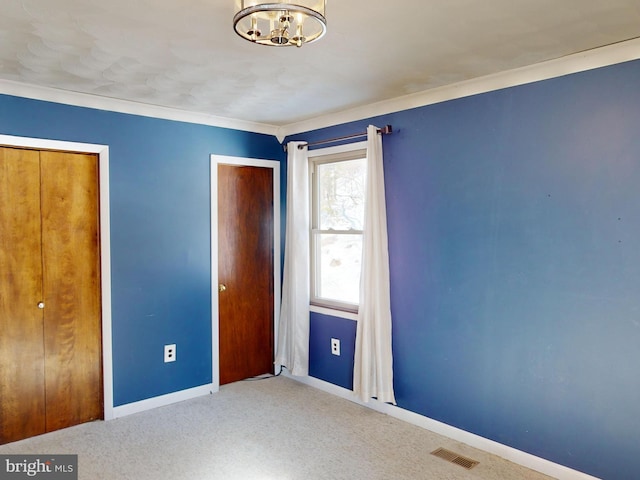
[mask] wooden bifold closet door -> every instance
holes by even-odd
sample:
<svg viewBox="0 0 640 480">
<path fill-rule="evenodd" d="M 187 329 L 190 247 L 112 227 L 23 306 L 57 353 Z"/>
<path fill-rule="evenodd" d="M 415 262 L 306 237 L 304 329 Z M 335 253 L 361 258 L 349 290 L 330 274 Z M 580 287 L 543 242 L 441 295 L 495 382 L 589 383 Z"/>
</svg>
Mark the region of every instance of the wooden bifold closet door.
<svg viewBox="0 0 640 480">
<path fill-rule="evenodd" d="M 102 397 L 102 358 L 101 343 L 98 168 L 97 155 L 0 147 L 0 443 L 5 443 L 101 418 L 103 414 Z"/>
</svg>

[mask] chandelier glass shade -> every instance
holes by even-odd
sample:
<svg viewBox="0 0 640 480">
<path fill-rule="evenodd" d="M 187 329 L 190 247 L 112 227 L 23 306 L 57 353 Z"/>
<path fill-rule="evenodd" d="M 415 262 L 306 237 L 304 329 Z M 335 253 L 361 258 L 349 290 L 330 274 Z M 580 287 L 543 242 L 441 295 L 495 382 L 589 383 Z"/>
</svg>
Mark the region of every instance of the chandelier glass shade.
<svg viewBox="0 0 640 480">
<path fill-rule="evenodd" d="M 284 0 L 278 3 L 264 3 L 257 0 L 235 0 L 234 28 L 237 34 L 247 40 L 257 44 L 273 46 L 295 46 L 300 47 L 304 44 L 311 43 L 321 38 L 326 33 L 326 21 L 325 16 L 326 0 L 296 0 L 292 1 Z"/>
</svg>

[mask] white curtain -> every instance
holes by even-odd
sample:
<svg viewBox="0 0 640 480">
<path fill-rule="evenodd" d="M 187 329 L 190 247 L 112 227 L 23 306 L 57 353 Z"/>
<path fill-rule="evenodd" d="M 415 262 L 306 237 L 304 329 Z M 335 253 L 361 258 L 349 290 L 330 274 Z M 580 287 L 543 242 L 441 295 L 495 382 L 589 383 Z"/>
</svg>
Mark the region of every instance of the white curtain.
<svg viewBox="0 0 640 480">
<path fill-rule="evenodd" d="M 302 142 L 289 142 L 287 146 L 288 155 L 287 180 L 287 203 L 284 270 L 283 275 L 283 288 L 275 366 L 285 366 L 294 376 L 308 376 L 310 282 L 309 225 L 310 224 L 308 148 L 299 149 L 298 145 L 307 145 Z"/>
<path fill-rule="evenodd" d="M 377 128 L 370 125 L 367 130 L 367 169 L 365 215 L 360 288 L 360 300 L 356 338 L 354 369 L 354 391 L 362 401 L 368 402 L 370 398 L 374 397 L 383 402 L 396 404 L 393 385 L 389 265 L 386 213 L 382 147 L 382 140 Z"/>
</svg>

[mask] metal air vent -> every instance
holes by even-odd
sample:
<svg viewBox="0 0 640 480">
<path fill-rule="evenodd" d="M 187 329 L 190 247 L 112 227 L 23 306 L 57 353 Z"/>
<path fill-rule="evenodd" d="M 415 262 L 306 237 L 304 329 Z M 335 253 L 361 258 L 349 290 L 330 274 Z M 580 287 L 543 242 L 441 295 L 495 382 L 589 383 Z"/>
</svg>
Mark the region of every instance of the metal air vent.
<svg viewBox="0 0 640 480">
<path fill-rule="evenodd" d="M 437 457 L 460 466 L 469 470 L 479 464 L 479 462 L 446 449 L 442 448 L 439 448 L 434 451 L 430 453 Z"/>
</svg>

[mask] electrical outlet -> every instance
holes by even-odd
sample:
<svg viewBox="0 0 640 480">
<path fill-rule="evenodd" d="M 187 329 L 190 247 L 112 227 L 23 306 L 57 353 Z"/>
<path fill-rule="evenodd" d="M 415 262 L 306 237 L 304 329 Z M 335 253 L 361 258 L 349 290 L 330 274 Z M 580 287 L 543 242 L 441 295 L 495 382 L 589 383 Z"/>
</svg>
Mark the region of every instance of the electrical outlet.
<svg viewBox="0 0 640 480">
<path fill-rule="evenodd" d="M 340 340 L 335 338 L 331 338 L 331 352 L 333 355 L 340 356 Z"/>
<path fill-rule="evenodd" d="M 169 344 L 164 346 L 164 362 L 166 363 L 171 362 L 175 362 L 176 360 L 176 344 Z"/>
</svg>

